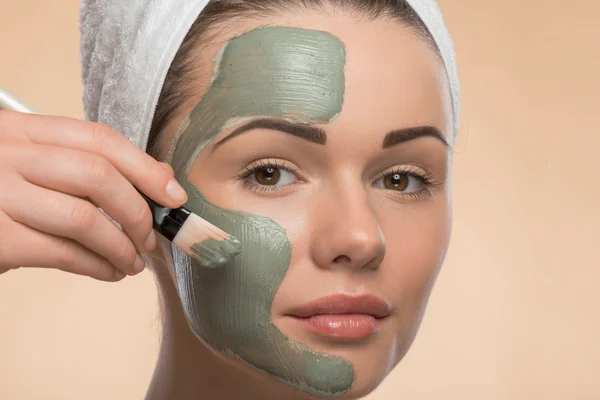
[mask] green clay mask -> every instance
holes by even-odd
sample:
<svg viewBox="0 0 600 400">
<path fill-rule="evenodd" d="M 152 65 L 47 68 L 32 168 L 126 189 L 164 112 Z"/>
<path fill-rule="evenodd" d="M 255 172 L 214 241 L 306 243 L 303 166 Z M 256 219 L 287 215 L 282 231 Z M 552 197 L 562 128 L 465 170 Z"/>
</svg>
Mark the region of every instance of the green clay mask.
<svg viewBox="0 0 600 400">
<path fill-rule="evenodd" d="M 285 383 L 303 391 L 322 397 L 338 396 L 348 391 L 354 383 L 354 370 L 350 363 L 340 358 L 315 352 L 288 338 L 272 323 L 271 310 L 273 299 L 290 265 L 291 246 L 282 227 L 270 219 L 247 213 L 223 209 L 209 203 L 199 190 L 186 179 L 198 155 L 220 132 L 242 121 L 260 117 L 275 117 L 306 124 L 323 124 L 333 121 L 341 111 L 344 92 L 345 48 L 338 39 L 325 32 L 283 27 L 269 27 L 257 29 L 233 39 L 224 47 L 215 60 L 215 73 L 210 88 L 177 133 L 172 150 L 172 163 L 177 178 L 190 195 L 186 208 L 241 240 L 242 253 L 231 263 L 219 268 L 204 268 L 174 247 L 175 265 L 178 288 L 188 320 L 197 334 L 217 350 L 237 358 Z"/>
</svg>

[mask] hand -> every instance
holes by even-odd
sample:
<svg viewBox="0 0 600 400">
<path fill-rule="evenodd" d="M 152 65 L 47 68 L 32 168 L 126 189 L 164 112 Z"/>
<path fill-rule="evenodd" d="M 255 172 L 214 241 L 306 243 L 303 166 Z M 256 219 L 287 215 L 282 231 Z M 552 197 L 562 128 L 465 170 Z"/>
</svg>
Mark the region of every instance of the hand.
<svg viewBox="0 0 600 400">
<path fill-rule="evenodd" d="M 53 268 L 102 280 L 114 282 L 143 271 L 145 264 L 139 254 L 152 251 L 156 245 L 156 236 L 152 228 L 152 217 L 149 207 L 137 191 L 136 187 L 154 200 L 169 208 L 180 207 L 186 200 L 185 192 L 174 179 L 173 171 L 167 164 L 159 163 L 128 140 L 105 125 L 67 118 L 33 115 L 0 110 L 0 274 L 15 268 Z M 105 217 L 98 207 L 121 225 L 122 230 Z"/>
</svg>

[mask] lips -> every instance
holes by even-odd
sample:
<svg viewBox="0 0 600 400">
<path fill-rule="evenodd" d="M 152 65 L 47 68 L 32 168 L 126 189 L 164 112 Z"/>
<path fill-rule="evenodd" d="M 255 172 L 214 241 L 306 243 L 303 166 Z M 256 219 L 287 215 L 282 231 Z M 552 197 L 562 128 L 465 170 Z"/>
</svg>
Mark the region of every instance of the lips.
<svg viewBox="0 0 600 400">
<path fill-rule="evenodd" d="M 391 311 L 391 306 L 383 300 L 377 297 L 369 295 L 365 295 L 356 297 L 344 295 L 333 295 L 310 302 L 302 306 L 292 310 L 289 315 L 299 318 L 308 318 L 317 315 L 329 315 L 358 314 L 369 315 L 378 318 L 383 318 L 389 315 Z"/>
<path fill-rule="evenodd" d="M 331 338 L 346 339 L 363 339 L 371 336 L 379 330 L 381 322 L 384 318 L 390 315 L 391 309 L 390 304 L 375 296 L 365 295 L 356 297 L 344 295 L 333 295 L 313 301 L 292 310 L 288 315 L 303 327 L 318 335 Z"/>
</svg>

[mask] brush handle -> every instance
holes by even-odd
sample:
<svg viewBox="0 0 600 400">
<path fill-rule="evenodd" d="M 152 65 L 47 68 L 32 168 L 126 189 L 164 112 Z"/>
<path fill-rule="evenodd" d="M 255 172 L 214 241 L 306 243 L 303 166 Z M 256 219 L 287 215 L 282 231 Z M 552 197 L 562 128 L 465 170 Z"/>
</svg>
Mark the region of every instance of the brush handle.
<svg viewBox="0 0 600 400">
<path fill-rule="evenodd" d="M 32 114 L 40 114 L 34 108 L 28 105 L 6 90 L 0 87 L 0 109 L 10 110 L 15 111 Z"/>
<path fill-rule="evenodd" d="M 191 212 L 183 207 L 175 209 L 171 209 L 163 206 L 151 199 L 139 190 L 138 193 L 145 199 L 149 206 L 153 217 L 153 228 L 170 241 L 174 240 L 183 225 L 191 214 Z"/>
</svg>

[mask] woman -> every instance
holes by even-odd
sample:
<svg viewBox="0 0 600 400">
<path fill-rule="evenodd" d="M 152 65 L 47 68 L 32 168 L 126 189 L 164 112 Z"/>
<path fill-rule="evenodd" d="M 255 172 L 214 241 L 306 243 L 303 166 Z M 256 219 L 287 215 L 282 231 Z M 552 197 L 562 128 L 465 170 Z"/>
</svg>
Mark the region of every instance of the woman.
<svg viewBox="0 0 600 400">
<path fill-rule="evenodd" d="M 264 0 L 251 1 L 178 2 L 91 3 L 83 6 L 82 21 L 86 115 L 102 124 L 13 113 L 0 114 L 1 227 L 11 235 L 2 235 L 1 268 L 53 267 L 107 281 L 117 281 L 150 267 L 157 275 L 163 307 L 163 336 L 161 352 L 147 399 L 226 399 L 361 398 L 374 390 L 407 352 L 418 329 L 429 294 L 445 256 L 451 230 L 450 181 L 452 148 L 457 126 L 458 90 L 451 49 L 435 4 L 428 1 L 329 1 Z M 244 250 L 231 264 L 215 269 L 202 268 L 151 230 L 150 212 L 134 186 L 170 208 L 182 205 L 240 239 Z M 97 205 L 122 226 L 122 232 L 96 209 Z M 177 32 L 187 33 L 180 47 Z M 146 149 L 152 158 L 130 143 Z"/>
</svg>

